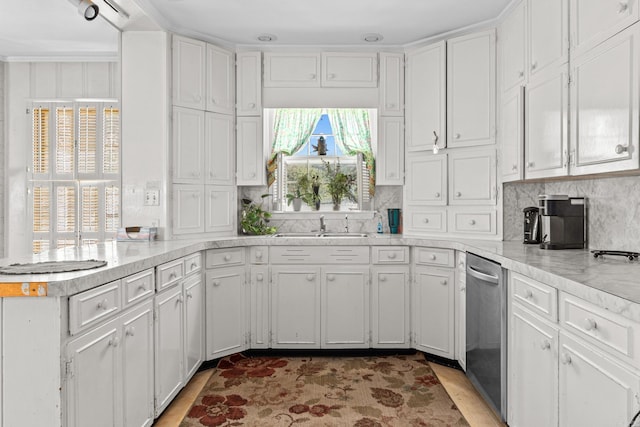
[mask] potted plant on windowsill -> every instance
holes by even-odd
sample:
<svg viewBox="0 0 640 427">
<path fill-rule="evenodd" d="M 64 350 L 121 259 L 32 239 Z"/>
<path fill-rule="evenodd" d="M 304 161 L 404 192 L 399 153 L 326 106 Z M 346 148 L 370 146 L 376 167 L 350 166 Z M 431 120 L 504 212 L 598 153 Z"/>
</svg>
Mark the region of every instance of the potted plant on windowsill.
<svg viewBox="0 0 640 427">
<path fill-rule="evenodd" d="M 318 174 L 313 173 L 308 174 L 304 174 L 299 177 L 297 184 L 301 199 L 314 210 L 319 210 L 320 202 L 320 197 L 319 192 L 320 186 Z"/>
<path fill-rule="evenodd" d="M 345 173 L 341 170 L 339 159 L 334 167 L 329 162 L 322 160 L 327 170 L 327 189 L 332 199 L 334 211 L 340 210 L 340 204 L 344 198 L 348 198 L 349 200 L 356 201 L 356 197 L 353 190 L 356 182 L 356 178 L 353 174 Z"/>
<path fill-rule="evenodd" d="M 301 208 L 303 195 L 301 189 L 299 183 L 293 193 L 289 193 L 285 196 L 287 200 L 287 205 L 293 205 L 293 210 L 296 212 L 300 211 Z"/>
</svg>

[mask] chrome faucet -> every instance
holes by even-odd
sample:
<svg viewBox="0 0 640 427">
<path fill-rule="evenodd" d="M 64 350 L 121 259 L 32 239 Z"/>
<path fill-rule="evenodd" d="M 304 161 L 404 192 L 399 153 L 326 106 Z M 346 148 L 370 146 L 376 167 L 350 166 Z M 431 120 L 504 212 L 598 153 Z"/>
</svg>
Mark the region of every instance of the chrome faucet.
<svg viewBox="0 0 640 427">
<path fill-rule="evenodd" d="M 348 219 L 348 215 L 345 215 L 345 232 L 348 233 L 349 233 L 349 226 Z"/>
<path fill-rule="evenodd" d="M 322 233 L 326 232 L 326 226 L 324 220 L 324 215 L 321 215 L 319 219 L 320 219 L 320 232 Z"/>
</svg>

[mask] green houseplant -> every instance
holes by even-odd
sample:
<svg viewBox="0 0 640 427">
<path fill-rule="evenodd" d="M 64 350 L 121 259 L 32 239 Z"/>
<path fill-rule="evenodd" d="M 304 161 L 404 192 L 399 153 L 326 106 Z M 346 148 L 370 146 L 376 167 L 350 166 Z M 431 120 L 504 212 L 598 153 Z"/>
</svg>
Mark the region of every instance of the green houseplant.
<svg viewBox="0 0 640 427">
<path fill-rule="evenodd" d="M 331 197 L 333 204 L 333 210 L 339 210 L 341 202 L 344 198 L 348 198 L 349 200 L 356 201 L 356 197 L 354 193 L 354 189 L 356 181 L 356 177 L 352 174 L 343 172 L 339 160 L 336 163 L 334 167 L 328 162 L 323 160 L 327 173 L 327 190 Z"/>
<path fill-rule="evenodd" d="M 297 186 L 301 199 L 314 210 L 319 210 L 320 198 L 319 192 L 320 186 L 318 174 L 312 172 L 308 174 L 303 174 L 298 177 Z"/>
<path fill-rule="evenodd" d="M 258 235 L 274 234 L 277 230 L 276 227 L 270 226 L 267 225 L 271 217 L 271 213 L 263 209 L 262 202 L 256 203 L 249 199 L 242 199 L 242 214 L 240 223 L 243 234 Z M 270 195 L 266 194 L 261 196 L 263 198 Z"/>
</svg>

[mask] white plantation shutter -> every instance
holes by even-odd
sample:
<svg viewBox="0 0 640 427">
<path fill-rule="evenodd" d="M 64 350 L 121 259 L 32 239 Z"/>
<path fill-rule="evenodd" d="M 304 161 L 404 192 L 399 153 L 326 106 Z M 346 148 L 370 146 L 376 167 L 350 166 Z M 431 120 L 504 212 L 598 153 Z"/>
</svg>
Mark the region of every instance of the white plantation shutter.
<svg viewBox="0 0 640 427">
<path fill-rule="evenodd" d="M 357 162 L 359 173 L 358 182 L 362 184 L 358 188 L 358 198 L 360 209 L 366 209 L 371 200 L 370 195 L 370 172 L 367 166 L 363 156 L 360 152 L 357 158 Z"/>
<path fill-rule="evenodd" d="M 105 189 L 105 224 L 104 228 L 106 237 L 108 235 L 116 232 L 120 224 L 120 188 L 117 186 L 107 186 Z"/>
<path fill-rule="evenodd" d="M 33 249 L 33 253 L 36 254 L 41 252 L 46 251 L 49 249 L 49 245 L 50 243 L 48 239 L 44 240 L 36 239 L 37 240 L 33 240 L 33 246 L 32 244 Z"/>
<path fill-rule="evenodd" d="M 86 106 L 78 108 L 78 159 L 77 172 L 80 174 L 96 174 L 97 138 L 97 108 L 94 106 Z"/>
<path fill-rule="evenodd" d="M 32 166 L 34 174 L 49 174 L 50 141 L 49 127 L 50 121 L 50 109 L 40 106 L 32 110 Z"/>
<path fill-rule="evenodd" d="M 60 233 L 74 233 L 76 229 L 76 196 L 75 187 L 71 186 L 58 186 L 56 189 L 56 231 Z"/>
<path fill-rule="evenodd" d="M 111 106 L 103 109 L 103 174 L 118 174 L 120 171 L 120 110 Z"/>
<path fill-rule="evenodd" d="M 55 148 L 56 152 L 55 155 L 56 175 L 63 176 L 72 176 L 74 169 L 74 113 L 73 108 L 65 107 L 58 107 L 56 110 L 56 117 Z"/>
<path fill-rule="evenodd" d="M 76 246 L 76 240 L 74 239 L 58 239 L 56 243 L 56 248 L 72 247 Z"/>
<path fill-rule="evenodd" d="M 99 232 L 99 194 L 97 186 L 83 186 L 81 189 L 81 209 L 80 213 L 81 223 L 81 229 L 82 233 L 92 233 Z"/>
<path fill-rule="evenodd" d="M 50 207 L 51 205 L 50 190 L 49 186 L 34 186 L 32 191 L 33 199 L 33 232 L 42 232 L 46 233 L 50 232 L 50 218 L 51 212 Z"/>
</svg>

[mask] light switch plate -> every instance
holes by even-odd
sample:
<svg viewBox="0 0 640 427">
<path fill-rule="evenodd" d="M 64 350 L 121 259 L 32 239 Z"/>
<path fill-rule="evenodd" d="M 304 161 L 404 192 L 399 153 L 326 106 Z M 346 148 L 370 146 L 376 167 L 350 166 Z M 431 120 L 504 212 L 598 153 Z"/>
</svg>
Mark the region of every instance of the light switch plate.
<svg viewBox="0 0 640 427">
<path fill-rule="evenodd" d="M 146 189 L 145 191 L 144 204 L 146 206 L 159 206 L 159 197 L 160 191 L 157 189 Z"/>
</svg>

